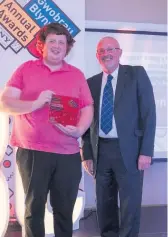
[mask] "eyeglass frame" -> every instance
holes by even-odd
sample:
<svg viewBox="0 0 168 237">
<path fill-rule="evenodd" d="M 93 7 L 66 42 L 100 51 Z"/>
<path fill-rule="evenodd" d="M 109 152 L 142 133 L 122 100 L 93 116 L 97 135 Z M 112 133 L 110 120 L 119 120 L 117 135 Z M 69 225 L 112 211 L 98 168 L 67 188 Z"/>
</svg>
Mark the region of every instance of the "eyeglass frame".
<svg viewBox="0 0 168 237">
<path fill-rule="evenodd" d="M 100 49 L 104 51 L 100 53 L 98 49 L 97 52 L 97 54 L 100 55 L 102 55 L 106 52 L 111 53 L 115 53 L 119 50 L 121 50 L 121 48 L 109 48 L 105 49 Z"/>
</svg>

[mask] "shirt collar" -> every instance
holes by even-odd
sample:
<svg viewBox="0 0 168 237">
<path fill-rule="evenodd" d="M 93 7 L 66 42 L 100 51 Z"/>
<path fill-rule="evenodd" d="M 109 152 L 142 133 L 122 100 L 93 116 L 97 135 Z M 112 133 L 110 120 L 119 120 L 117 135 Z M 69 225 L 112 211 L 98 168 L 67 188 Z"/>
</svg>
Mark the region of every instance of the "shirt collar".
<svg viewBox="0 0 168 237">
<path fill-rule="evenodd" d="M 117 79 L 118 75 L 119 67 L 119 65 L 112 74 L 111 72 L 111 74 L 113 77 L 113 79 Z M 108 75 L 110 75 L 105 72 L 103 72 L 103 78 L 107 78 Z"/>
<path fill-rule="evenodd" d="M 67 63 L 64 61 L 63 62 L 63 66 L 58 70 L 56 71 L 71 71 L 71 66 Z M 38 66 L 43 66 L 41 65 L 48 67 L 44 64 L 43 59 L 38 59 L 40 60 L 36 60 L 36 62 Z"/>
</svg>

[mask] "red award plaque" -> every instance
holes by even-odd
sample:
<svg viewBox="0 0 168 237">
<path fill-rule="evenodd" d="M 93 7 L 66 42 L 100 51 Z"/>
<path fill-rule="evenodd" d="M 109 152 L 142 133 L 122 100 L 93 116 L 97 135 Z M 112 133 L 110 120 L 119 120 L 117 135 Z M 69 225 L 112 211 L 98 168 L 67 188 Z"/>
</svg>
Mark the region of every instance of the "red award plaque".
<svg viewBox="0 0 168 237">
<path fill-rule="evenodd" d="M 59 123 L 65 126 L 68 125 L 76 126 L 78 121 L 79 115 L 79 102 L 78 98 L 71 97 L 67 96 L 53 95 L 52 98 L 50 105 L 49 116 L 49 120 L 53 123 Z"/>
</svg>

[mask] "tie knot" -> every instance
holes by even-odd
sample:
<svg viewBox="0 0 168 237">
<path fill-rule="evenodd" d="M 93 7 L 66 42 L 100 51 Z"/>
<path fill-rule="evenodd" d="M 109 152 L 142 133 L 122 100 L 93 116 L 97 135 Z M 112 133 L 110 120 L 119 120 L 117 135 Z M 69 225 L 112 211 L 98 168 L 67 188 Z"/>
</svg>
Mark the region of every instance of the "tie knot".
<svg viewBox="0 0 168 237">
<path fill-rule="evenodd" d="M 107 81 L 110 82 L 112 81 L 113 77 L 110 73 L 107 77 Z"/>
</svg>

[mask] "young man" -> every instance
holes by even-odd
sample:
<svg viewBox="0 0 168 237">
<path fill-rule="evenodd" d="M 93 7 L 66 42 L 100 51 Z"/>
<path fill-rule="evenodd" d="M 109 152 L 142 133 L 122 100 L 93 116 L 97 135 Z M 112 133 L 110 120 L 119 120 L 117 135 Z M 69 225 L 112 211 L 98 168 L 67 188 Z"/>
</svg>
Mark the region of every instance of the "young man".
<svg viewBox="0 0 168 237">
<path fill-rule="evenodd" d="M 156 120 L 155 104 L 152 86 L 148 77 L 143 67 L 139 66 L 134 67 L 119 64 L 120 57 L 122 53 L 120 46 L 117 40 L 111 37 L 106 37 L 101 39 L 97 46 L 97 58 L 102 68 L 103 72 L 88 79 L 88 83 L 94 100 L 94 119 L 90 128 L 83 136 L 83 165 L 87 172 L 95 176 L 96 180 L 97 211 L 101 237 L 138 237 L 140 221 L 141 200 L 142 196 L 143 170 L 150 166 L 154 148 L 154 143 Z M 120 225 L 119 227 L 118 204 L 118 191 L 120 198 Z"/>
<path fill-rule="evenodd" d="M 18 147 L 16 158 L 21 176 L 26 197 L 25 202 L 25 227 L 26 237 L 45 237 L 44 220 L 45 206 L 48 192 L 50 191 L 51 205 L 53 209 L 55 236 L 62 237 L 72 237 L 72 214 L 78 191 L 78 188 L 81 177 L 81 161 L 77 139 L 88 129 L 91 123 L 93 115 L 92 98 L 87 83 L 83 74 L 80 70 L 71 65 L 67 64 L 64 60 L 65 56 L 69 53 L 74 43 L 74 40 L 64 26 L 57 23 L 51 23 L 40 30 L 37 43 L 37 48 L 42 56 L 40 60 L 30 61 L 23 64 L 17 69 L 8 82 L 1 96 L 0 109 L 2 111 L 14 115 L 14 125 L 11 140 L 12 145 Z M 51 124 L 49 121 L 49 104 L 53 94 L 75 97 L 79 100 L 80 116 L 77 126 L 64 126 L 60 124 Z"/>
</svg>

